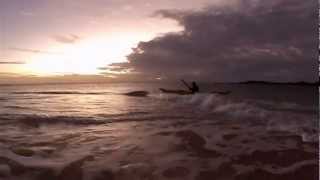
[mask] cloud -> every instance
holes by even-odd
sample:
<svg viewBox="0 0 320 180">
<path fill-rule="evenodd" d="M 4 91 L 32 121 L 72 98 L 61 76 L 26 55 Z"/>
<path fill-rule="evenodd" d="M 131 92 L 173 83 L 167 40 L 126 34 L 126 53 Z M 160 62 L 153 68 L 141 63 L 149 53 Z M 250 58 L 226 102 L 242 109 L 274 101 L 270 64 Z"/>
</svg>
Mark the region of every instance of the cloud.
<svg viewBox="0 0 320 180">
<path fill-rule="evenodd" d="M 14 65 L 25 64 L 25 62 L 19 61 L 1 61 L 0 59 L 0 65 L 3 64 Z"/>
<path fill-rule="evenodd" d="M 30 17 L 35 16 L 35 12 L 26 10 L 22 10 L 21 12 L 20 10 L 20 14 L 23 16 Z"/>
<path fill-rule="evenodd" d="M 58 42 L 61 43 L 68 44 L 72 44 L 76 42 L 81 39 L 79 36 L 72 34 L 68 34 L 70 35 L 57 35 L 53 36 L 53 39 Z"/>
<path fill-rule="evenodd" d="M 129 73 L 133 70 L 129 68 L 130 67 L 124 65 L 124 63 L 111 63 L 113 64 L 106 66 L 108 67 L 98 67 L 97 69 L 100 71 L 102 71 L 102 74 L 109 73 L 118 74 L 122 74 Z"/>
<path fill-rule="evenodd" d="M 123 81 L 120 79 L 114 79 L 109 76 L 105 75 L 106 76 L 98 75 L 76 75 L 45 76 L 26 75 L 24 74 L 4 73 L 0 72 L 0 85 L 6 85 L 27 84 L 59 84 L 64 83 L 68 84 L 73 83 L 99 83 L 116 82 Z"/>
<path fill-rule="evenodd" d="M 243 0 L 228 6 L 211 6 L 199 11 L 161 10 L 156 13 L 164 18 L 169 18 L 177 21 L 185 29 L 177 33 L 169 33 L 146 42 L 140 42 L 137 47 L 133 49 L 133 53 L 129 54 L 127 63 L 117 64 L 123 68 L 134 69 L 135 72 L 155 77 L 164 76 L 171 78 L 185 78 L 215 81 L 234 81 L 257 80 L 280 81 L 316 81 L 318 77 L 317 45 L 318 41 L 317 27 L 318 17 L 316 0 L 305 1 L 297 0 L 272 0 L 268 1 L 258 0 Z"/>
<path fill-rule="evenodd" d="M 14 47 L 10 47 L 9 50 L 14 51 L 21 52 L 32 53 L 39 54 L 37 53 L 41 54 L 45 54 L 60 55 L 64 53 L 60 52 L 54 52 L 41 50 L 35 49 L 20 48 Z"/>
</svg>

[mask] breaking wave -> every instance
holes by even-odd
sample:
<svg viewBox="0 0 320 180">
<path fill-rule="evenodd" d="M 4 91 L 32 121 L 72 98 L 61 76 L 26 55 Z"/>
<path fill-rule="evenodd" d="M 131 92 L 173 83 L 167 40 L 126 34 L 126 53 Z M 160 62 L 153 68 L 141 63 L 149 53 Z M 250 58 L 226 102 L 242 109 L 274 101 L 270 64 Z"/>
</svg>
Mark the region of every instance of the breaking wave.
<svg viewBox="0 0 320 180">
<path fill-rule="evenodd" d="M 226 113 L 231 115 L 240 116 L 238 115 L 251 116 L 264 117 L 269 112 L 282 112 L 303 113 L 308 114 L 312 113 L 316 114 L 318 110 L 317 107 L 300 105 L 295 103 L 272 101 L 258 100 L 254 99 L 242 100 L 244 99 L 239 100 L 235 100 L 227 96 L 223 96 L 219 95 L 202 93 L 203 94 L 198 94 L 190 96 L 166 96 L 160 98 L 179 104 L 189 104 L 193 106 L 204 110 L 222 113 Z"/>
<path fill-rule="evenodd" d="M 209 113 L 220 114 L 232 117 L 233 120 L 240 121 L 246 121 L 250 120 L 256 124 L 262 124 L 270 131 L 282 131 L 294 133 L 302 137 L 305 142 L 315 142 L 318 140 L 317 129 L 319 122 L 317 121 L 318 115 L 316 107 L 300 105 L 295 103 L 258 100 L 249 99 L 247 100 L 235 100 L 226 96 L 207 94 L 196 94 L 198 95 L 179 97 L 164 97 L 168 101 L 175 101 L 179 105 L 191 105 L 188 107 L 194 107 L 204 113 Z M 214 119 L 214 115 L 210 117 Z"/>
</svg>

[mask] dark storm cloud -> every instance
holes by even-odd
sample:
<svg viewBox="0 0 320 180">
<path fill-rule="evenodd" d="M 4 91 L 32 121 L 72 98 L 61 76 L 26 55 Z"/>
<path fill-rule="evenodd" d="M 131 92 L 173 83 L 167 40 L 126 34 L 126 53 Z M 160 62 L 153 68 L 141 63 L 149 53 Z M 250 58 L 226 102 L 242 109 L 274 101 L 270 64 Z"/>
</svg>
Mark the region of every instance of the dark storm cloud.
<svg viewBox="0 0 320 180">
<path fill-rule="evenodd" d="M 317 45 L 318 41 L 317 26 L 317 0 L 308 1 L 294 0 L 280 0 L 262 1 L 244 0 L 234 6 L 209 7 L 201 11 L 162 10 L 155 13 L 163 17 L 176 20 L 185 29 L 181 32 L 166 34 L 147 42 L 141 42 L 128 57 L 128 63 L 121 64 L 121 68 L 130 68 L 137 72 L 151 76 L 165 76 L 171 78 L 187 78 L 217 81 L 267 80 L 274 81 L 315 81 L 318 77 Z"/>
<path fill-rule="evenodd" d="M 58 52 L 53 52 L 41 50 L 35 49 L 19 48 L 15 47 L 12 47 L 8 49 L 12 51 L 23 52 L 29 53 L 42 54 L 46 54 L 59 55 L 64 53 Z"/>
<path fill-rule="evenodd" d="M 71 44 L 75 43 L 76 42 L 81 39 L 79 36 L 72 34 L 68 34 L 70 35 L 57 35 L 53 36 L 53 39 L 58 42 L 60 43 Z"/>
</svg>

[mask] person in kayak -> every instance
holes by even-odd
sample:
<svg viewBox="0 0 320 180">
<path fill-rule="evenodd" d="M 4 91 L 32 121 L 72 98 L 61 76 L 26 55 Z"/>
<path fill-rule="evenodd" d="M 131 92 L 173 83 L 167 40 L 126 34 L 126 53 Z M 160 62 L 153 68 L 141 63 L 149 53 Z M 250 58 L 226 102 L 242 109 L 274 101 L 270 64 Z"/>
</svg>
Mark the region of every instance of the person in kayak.
<svg viewBox="0 0 320 180">
<path fill-rule="evenodd" d="M 192 87 L 190 88 L 189 88 L 192 93 L 196 93 L 199 92 L 199 88 L 197 84 L 195 84 L 197 83 L 193 81 L 192 83 Z"/>
<path fill-rule="evenodd" d="M 158 88 L 164 93 L 169 93 L 183 95 L 187 95 L 194 94 L 199 92 L 199 88 L 197 84 L 195 83 L 197 82 L 193 82 L 192 81 L 191 86 L 186 82 L 183 80 L 181 80 L 183 83 L 188 89 L 189 90 L 178 90 L 170 89 Z"/>
<path fill-rule="evenodd" d="M 200 92 L 199 91 L 199 87 L 194 80 L 191 84 L 191 86 L 189 86 L 189 84 L 183 80 L 181 80 L 184 84 L 191 92 L 192 94 Z"/>
</svg>

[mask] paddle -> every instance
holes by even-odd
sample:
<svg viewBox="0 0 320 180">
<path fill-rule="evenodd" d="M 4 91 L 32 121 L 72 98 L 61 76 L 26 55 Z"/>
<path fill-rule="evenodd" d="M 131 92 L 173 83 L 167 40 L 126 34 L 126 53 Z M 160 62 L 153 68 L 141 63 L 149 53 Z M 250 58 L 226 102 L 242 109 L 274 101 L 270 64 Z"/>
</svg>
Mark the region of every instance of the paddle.
<svg viewBox="0 0 320 180">
<path fill-rule="evenodd" d="M 182 78 L 181 82 L 190 90 L 193 89 L 186 83 L 188 82 L 185 82 Z"/>
</svg>

